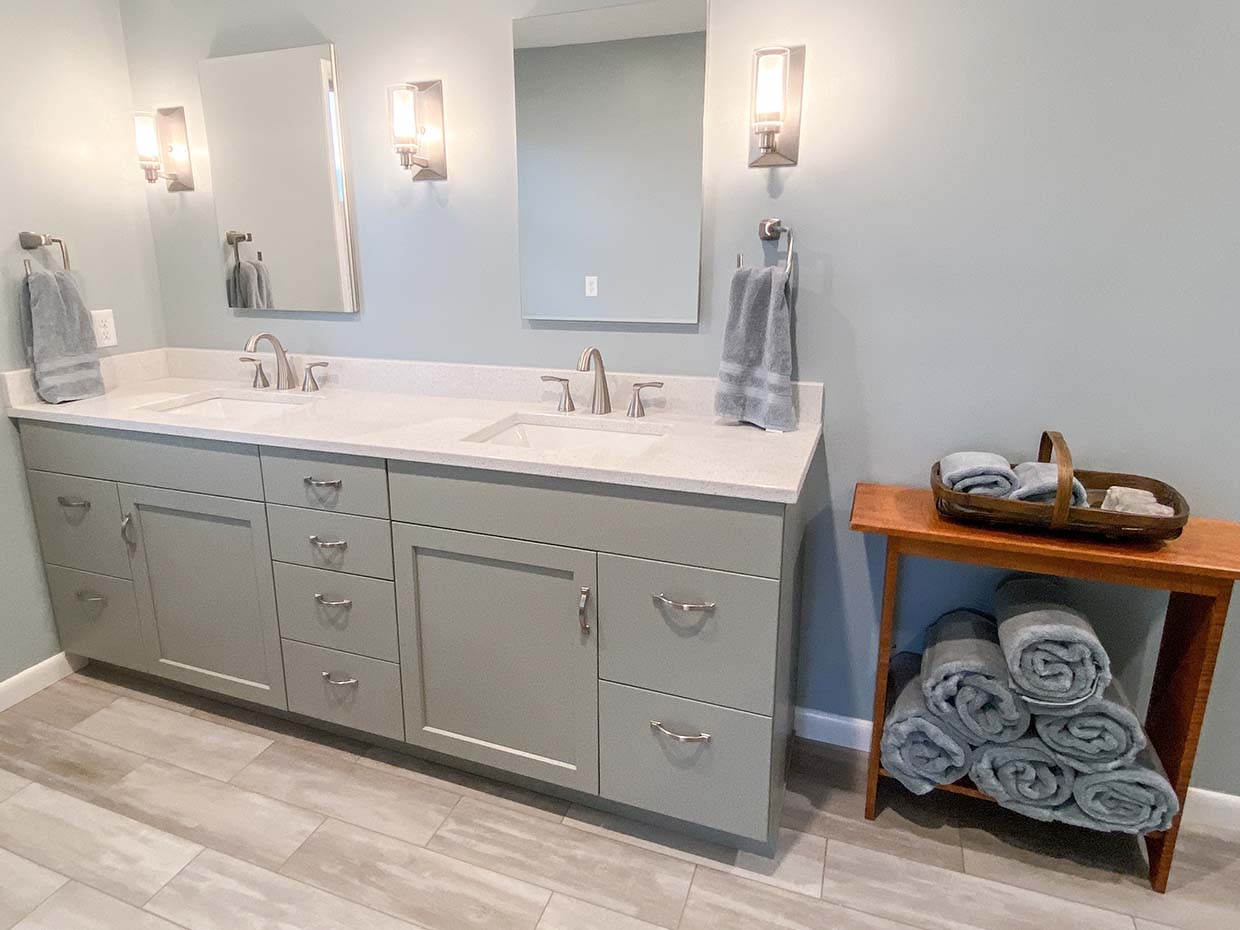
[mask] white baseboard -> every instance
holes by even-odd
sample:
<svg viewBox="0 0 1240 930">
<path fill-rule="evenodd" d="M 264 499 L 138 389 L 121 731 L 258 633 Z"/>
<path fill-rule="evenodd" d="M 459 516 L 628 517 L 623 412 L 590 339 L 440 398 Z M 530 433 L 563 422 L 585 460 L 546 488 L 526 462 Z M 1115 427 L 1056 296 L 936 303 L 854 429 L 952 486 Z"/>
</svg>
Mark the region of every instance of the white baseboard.
<svg viewBox="0 0 1240 930">
<path fill-rule="evenodd" d="M 85 666 L 89 660 L 61 652 L 5 680 L 0 682 L 0 711 L 6 710 L 36 693 Z"/>
</svg>

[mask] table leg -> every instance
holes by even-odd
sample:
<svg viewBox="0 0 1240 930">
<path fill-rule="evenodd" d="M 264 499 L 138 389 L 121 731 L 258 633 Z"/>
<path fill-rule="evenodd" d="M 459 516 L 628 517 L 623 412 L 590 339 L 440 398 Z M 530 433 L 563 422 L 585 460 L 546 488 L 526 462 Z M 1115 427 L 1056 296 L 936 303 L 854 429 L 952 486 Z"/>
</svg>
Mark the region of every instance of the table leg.
<svg viewBox="0 0 1240 930">
<path fill-rule="evenodd" d="M 1171 594 L 1152 688 L 1146 722 L 1147 735 L 1163 764 L 1183 808 L 1193 767 L 1213 674 L 1231 594 L 1231 585 L 1229 581 L 1213 596 L 1175 592 Z M 1146 837 L 1151 885 L 1157 892 L 1166 892 L 1180 821 L 1178 816 L 1169 831 Z"/>
<path fill-rule="evenodd" d="M 865 813 L 866 819 L 873 820 L 877 815 L 877 793 L 881 760 L 880 745 L 887 704 L 888 680 L 888 670 L 893 639 L 900 559 L 900 549 L 897 539 L 887 537 L 886 552 L 875 685 L 870 752 L 868 768 Z"/>
</svg>

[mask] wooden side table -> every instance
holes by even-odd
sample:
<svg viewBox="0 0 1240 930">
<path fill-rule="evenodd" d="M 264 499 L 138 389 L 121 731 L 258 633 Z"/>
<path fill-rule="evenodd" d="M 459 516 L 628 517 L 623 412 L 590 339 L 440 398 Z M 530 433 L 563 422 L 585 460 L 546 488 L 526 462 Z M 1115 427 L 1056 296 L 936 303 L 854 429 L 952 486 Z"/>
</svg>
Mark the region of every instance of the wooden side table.
<svg viewBox="0 0 1240 930">
<path fill-rule="evenodd" d="M 1170 597 L 1145 725 L 1151 745 L 1156 749 L 1183 808 L 1190 781 L 1217 656 L 1234 583 L 1240 576 L 1240 523 L 1192 517 L 1179 540 L 1161 543 L 1122 544 L 999 530 L 947 521 L 938 514 L 930 490 L 861 483 L 856 486 L 851 517 L 851 529 L 887 536 L 887 543 L 865 817 L 875 818 L 878 780 L 888 774 L 880 767 L 880 742 L 887 707 L 888 671 L 894 629 L 901 556 L 917 556 L 1029 572 L 1109 582 L 1170 591 Z M 1146 835 L 1151 887 L 1162 893 L 1166 890 L 1180 822 L 1179 815 L 1169 830 Z M 941 786 L 940 790 L 987 798 L 968 782 Z"/>
</svg>

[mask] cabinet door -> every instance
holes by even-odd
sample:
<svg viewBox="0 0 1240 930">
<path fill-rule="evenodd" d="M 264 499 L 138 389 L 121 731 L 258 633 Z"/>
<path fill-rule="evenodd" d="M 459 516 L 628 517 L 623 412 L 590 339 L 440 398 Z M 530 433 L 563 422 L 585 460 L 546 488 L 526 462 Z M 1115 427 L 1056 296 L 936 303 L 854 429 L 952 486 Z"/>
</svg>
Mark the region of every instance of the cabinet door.
<svg viewBox="0 0 1240 930">
<path fill-rule="evenodd" d="M 121 484 L 120 495 L 123 512 L 131 518 L 129 538 L 141 627 L 149 673 L 268 706 L 287 708 L 265 509 L 261 503 Z"/>
<path fill-rule="evenodd" d="M 598 692 L 595 624 L 596 556 L 594 552 L 397 523 L 394 527 L 398 612 L 407 742 L 544 781 L 592 793 L 598 793 Z"/>
</svg>

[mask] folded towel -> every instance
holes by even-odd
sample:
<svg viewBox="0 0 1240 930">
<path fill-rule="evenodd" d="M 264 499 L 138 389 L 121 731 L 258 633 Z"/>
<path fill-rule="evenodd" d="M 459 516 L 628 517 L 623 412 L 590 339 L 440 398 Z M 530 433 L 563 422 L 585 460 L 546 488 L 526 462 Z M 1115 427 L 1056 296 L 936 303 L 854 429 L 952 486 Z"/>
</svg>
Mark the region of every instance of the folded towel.
<svg viewBox="0 0 1240 930">
<path fill-rule="evenodd" d="M 748 422 L 772 430 L 788 431 L 796 428 L 791 382 L 792 360 L 791 322 L 787 293 L 788 275 L 782 267 L 746 268 L 737 269 L 732 280 L 714 412 L 721 417 Z"/>
<path fill-rule="evenodd" d="M 1175 512 L 1173 507 L 1159 503 L 1153 493 L 1145 490 L 1113 485 L 1107 491 L 1101 506 L 1102 510 L 1154 516 L 1174 516 Z"/>
<path fill-rule="evenodd" d="M 977 750 L 970 774 L 976 786 L 1004 807 L 1037 819 L 1047 821 L 1056 820 L 1058 809 L 1071 803 L 1076 775 L 1072 768 L 1063 764 L 1039 738 L 1028 737 L 1003 745 L 987 745 Z"/>
<path fill-rule="evenodd" d="M 1015 466 L 1014 471 L 1018 481 L 1018 487 L 1008 497 L 1013 500 L 1023 500 L 1038 503 L 1053 503 L 1056 499 L 1058 483 L 1058 467 L 1057 463 L 1027 462 Z M 1086 490 L 1080 481 L 1074 477 L 1072 483 L 1072 491 L 1071 506 L 1082 507 L 1088 506 L 1088 498 Z"/>
<path fill-rule="evenodd" d="M 926 644 L 921 666 L 921 682 L 927 705 L 932 712 L 947 719 L 975 746 L 987 742 L 1005 743 L 1021 738 L 1029 730 L 1030 714 L 1024 701 L 1012 692 L 1007 664 L 999 642 L 996 623 L 993 619 L 969 610 L 955 610 L 938 619 L 926 632 Z"/>
<path fill-rule="evenodd" d="M 1113 680 L 1101 696 L 1080 706 L 1060 709 L 1039 708 L 1034 720 L 1036 731 L 1051 750 L 1066 764 L 1083 773 L 1107 771 L 1131 762 L 1146 745 L 1147 739 L 1141 724 L 1117 681 Z"/>
<path fill-rule="evenodd" d="M 260 271 L 257 262 L 242 260 L 234 265 L 227 282 L 229 307 L 240 309 L 270 309 L 270 305 L 264 302 L 264 296 L 260 281 Z"/>
<path fill-rule="evenodd" d="M 968 771 L 972 758 L 972 751 L 965 736 L 949 722 L 932 714 L 927 707 L 920 683 L 920 656 L 910 653 L 899 653 L 891 659 L 889 692 L 896 696 L 890 703 L 880 743 L 882 762 L 887 771 L 914 794 L 926 794 L 936 786 L 956 781 Z"/>
<path fill-rule="evenodd" d="M 1036 702 L 1065 705 L 1075 701 L 1083 701 L 1104 691 L 1112 677 L 1108 656 L 1088 620 L 1082 613 L 1067 605 L 1067 592 L 1063 581 L 1051 577 L 1018 575 L 1007 579 L 998 586 L 995 597 L 999 642 L 1004 653 L 1014 689 L 1021 695 Z"/>
<path fill-rule="evenodd" d="M 1148 744 L 1132 762 L 1108 771 L 1077 775 L 1073 789 L 1074 804 L 1065 806 L 1056 818 L 1068 823 L 1106 832 L 1144 833 L 1169 829 L 1179 809 L 1179 801 L 1155 752 Z"/>
<path fill-rule="evenodd" d="M 940 476 L 944 484 L 951 490 L 998 498 L 1006 497 L 1017 488 L 1019 480 L 1006 459 L 994 453 L 965 451 L 949 454 L 940 460 Z"/>
<path fill-rule="evenodd" d="M 27 360 L 32 369 L 36 392 L 47 403 L 59 403 L 103 395 L 104 388 L 92 323 L 74 279 L 68 271 L 52 272 L 36 267 L 26 277 L 20 292 L 20 323 Z"/>
</svg>

